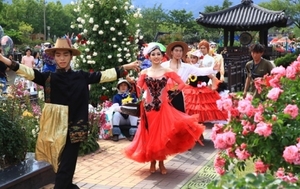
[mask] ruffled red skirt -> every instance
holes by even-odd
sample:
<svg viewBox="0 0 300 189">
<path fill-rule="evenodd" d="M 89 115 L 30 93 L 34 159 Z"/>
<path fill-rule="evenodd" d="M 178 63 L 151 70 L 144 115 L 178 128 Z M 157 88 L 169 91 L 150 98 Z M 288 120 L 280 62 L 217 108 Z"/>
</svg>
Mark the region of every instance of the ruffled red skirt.
<svg viewBox="0 0 300 189">
<path fill-rule="evenodd" d="M 193 115 L 197 114 L 198 116 L 198 120 L 201 124 L 202 122 L 215 121 L 223 121 L 227 120 L 227 112 L 225 111 L 220 111 L 217 106 L 216 101 L 221 98 L 217 91 L 213 90 L 208 87 L 195 87 L 188 85 L 186 85 L 184 89 L 183 89 L 186 113 L 189 115 Z"/>
<path fill-rule="evenodd" d="M 198 124 L 196 116 L 190 116 L 177 110 L 173 107 L 167 102 L 162 104 L 159 111 L 151 111 L 142 113 L 141 117 L 141 121 L 134 139 L 128 147 L 126 147 L 124 151 L 126 156 L 129 158 L 142 163 L 151 161 L 156 160 L 164 160 L 170 155 L 184 152 L 191 148 L 195 145 L 195 141 L 199 141 L 199 138 L 205 130 L 205 126 L 201 124 Z M 146 114 L 147 119 L 144 118 Z"/>
</svg>

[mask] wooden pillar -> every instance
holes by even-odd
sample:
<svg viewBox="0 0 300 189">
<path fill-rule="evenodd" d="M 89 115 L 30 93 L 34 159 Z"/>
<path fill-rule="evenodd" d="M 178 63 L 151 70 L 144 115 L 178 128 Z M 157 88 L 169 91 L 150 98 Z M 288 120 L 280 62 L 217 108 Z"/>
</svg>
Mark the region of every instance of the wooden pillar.
<svg viewBox="0 0 300 189">
<path fill-rule="evenodd" d="M 259 40 L 260 44 L 262 44 L 266 46 L 267 48 L 268 44 L 268 29 L 266 28 L 262 28 L 259 32 Z"/>
<path fill-rule="evenodd" d="M 230 32 L 230 46 L 232 47 L 234 44 L 234 32 L 232 29 Z"/>
<path fill-rule="evenodd" d="M 226 29 L 224 29 L 224 47 L 227 47 L 228 45 L 228 30 Z"/>
</svg>

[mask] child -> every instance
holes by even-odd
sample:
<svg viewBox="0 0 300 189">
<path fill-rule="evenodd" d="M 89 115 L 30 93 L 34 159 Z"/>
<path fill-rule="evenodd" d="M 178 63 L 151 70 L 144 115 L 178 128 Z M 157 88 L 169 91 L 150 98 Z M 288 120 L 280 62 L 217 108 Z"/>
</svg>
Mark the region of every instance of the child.
<svg viewBox="0 0 300 189">
<path fill-rule="evenodd" d="M 125 126 L 130 126 L 129 131 L 129 137 L 127 133 L 128 139 L 130 141 L 132 141 L 135 135 L 137 128 L 138 117 L 121 113 L 121 112 L 116 111 L 113 115 L 112 120 L 113 127 L 112 132 L 113 136 L 112 140 L 114 141 L 118 141 L 119 139 L 119 135 L 121 134 L 121 130 L 123 131 L 122 133 L 126 135 L 126 130 Z M 118 94 L 114 95 L 113 99 L 113 103 L 118 103 L 121 107 L 121 105 L 125 105 L 127 103 L 132 103 L 137 101 L 135 94 L 130 94 L 129 92 L 131 88 L 131 84 L 126 80 L 122 79 L 118 81 L 117 86 Z"/>
</svg>

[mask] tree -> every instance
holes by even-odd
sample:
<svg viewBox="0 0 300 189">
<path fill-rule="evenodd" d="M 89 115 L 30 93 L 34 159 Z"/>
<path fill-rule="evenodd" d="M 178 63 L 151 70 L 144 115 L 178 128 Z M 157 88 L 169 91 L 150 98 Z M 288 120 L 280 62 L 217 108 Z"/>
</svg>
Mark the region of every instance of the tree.
<svg viewBox="0 0 300 189">
<path fill-rule="evenodd" d="M 299 29 L 300 27 L 300 11 L 299 13 L 300 5 L 300 0 L 271 0 L 268 2 L 263 2 L 259 4 L 261 6 L 270 10 L 275 10 L 280 11 L 284 10 L 287 15 L 291 17 L 294 21 L 294 23 Z"/>
<path fill-rule="evenodd" d="M 162 30 L 162 26 L 165 24 L 168 17 L 168 15 L 165 10 L 162 9 L 162 5 L 161 4 L 159 5 L 155 4 L 153 8 L 146 8 L 141 10 L 141 14 L 144 16 L 137 21 L 140 23 L 141 31 L 142 35 L 143 33 L 144 38 L 147 42 L 151 42 L 154 39 L 157 32 L 167 32 L 169 31 Z"/>
<path fill-rule="evenodd" d="M 126 0 L 85 0 L 76 5 L 74 10 L 78 15 L 77 20 L 71 23 L 71 28 L 78 28 L 82 32 L 77 36 L 78 40 L 75 45 L 82 51 L 82 55 L 76 58 L 75 63 L 75 67 L 88 71 L 103 70 L 130 62 L 136 59 L 137 46 L 136 44 L 139 39 L 139 32 L 136 27 L 130 27 L 135 23 L 135 19 L 141 16 L 140 12 Z M 99 99 L 102 99 L 110 97 L 116 93 L 116 83 L 104 83 L 100 85 L 92 85 L 90 93 L 91 101 L 95 104 L 99 103 Z"/>
<path fill-rule="evenodd" d="M 192 12 L 187 12 L 187 11 L 183 9 L 181 10 L 175 10 L 169 11 L 169 16 L 168 21 L 169 25 L 172 30 L 173 31 L 177 31 L 182 35 L 183 35 L 186 28 L 192 27 L 192 22 L 195 22 L 193 16 Z"/>
</svg>

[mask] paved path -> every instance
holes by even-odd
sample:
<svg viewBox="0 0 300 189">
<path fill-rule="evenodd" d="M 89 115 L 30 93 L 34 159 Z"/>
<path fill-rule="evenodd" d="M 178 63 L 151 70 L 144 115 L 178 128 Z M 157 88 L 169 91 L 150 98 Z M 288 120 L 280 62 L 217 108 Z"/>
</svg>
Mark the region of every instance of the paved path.
<svg viewBox="0 0 300 189">
<path fill-rule="evenodd" d="M 130 143 L 127 139 L 120 140 L 119 142 L 115 142 L 108 140 L 98 140 L 101 148 L 98 152 L 78 158 L 77 168 L 74 177 L 74 182 L 82 189 L 160 189 L 179 189 L 186 183 L 215 155 L 216 151 L 210 138 L 211 128 L 211 124 L 209 124 L 204 134 L 205 139 L 204 146 L 198 144 L 190 151 L 174 156 L 169 157 L 166 161 L 165 165 L 168 171 L 167 175 L 161 175 L 158 169 L 156 173 L 152 174 L 149 171 L 150 163 L 138 163 L 126 158 L 122 153 L 122 149 Z M 53 185 L 48 185 L 42 188 L 45 189 L 52 188 Z"/>
</svg>

